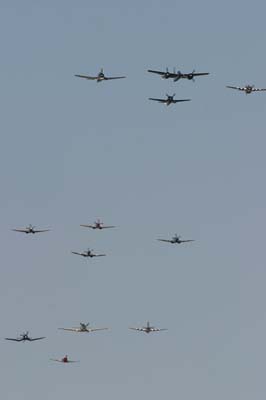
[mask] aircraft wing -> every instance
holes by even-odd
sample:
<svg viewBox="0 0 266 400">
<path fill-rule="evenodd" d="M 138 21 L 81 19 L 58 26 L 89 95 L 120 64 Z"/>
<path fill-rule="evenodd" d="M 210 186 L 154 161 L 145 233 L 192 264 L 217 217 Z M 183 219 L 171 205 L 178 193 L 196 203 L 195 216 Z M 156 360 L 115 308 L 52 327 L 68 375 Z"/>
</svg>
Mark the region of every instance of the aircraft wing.
<svg viewBox="0 0 266 400">
<path fill-rule="evenodd" d="M 72 251 L 71 253 L 74 254 L 82 256 L 84 255 L 81 253 Z"/>
<path fill-rule="evenodd" d="M 167 99 L 152 98 L 149 98 L 149 100 L 158 101 L 156 102 L 165 103 L 167 102 Z"/>
<path fill-rule="evenodd" d="M 35 338 L 29 338 L 29 341 L 36 341 L 44 339 L 46 337 L 39 337 Z"/>
<path fill-rule="evenodd" d="M 94 254 L 93 257 L 99 257 L 106 256 L 106 254 Z"/>
<path fill-rule="evenodd" d="M 79 328 L 57 328 L 60 330 L 68 331 L 77 332 L 81 332 L 81 329 Z"/>
<path fill-rule="evenodd" d="M 193 242 L 196 240 L 180 240 L 179 243 Z"/>
<path fill-rule="evenodd" d="M 23 338 L 5 338 L 5 340 L 13 341 L 18 342 L 24 341 L 23 340 Z"/>
<path fill-rule="evenodd" d="M 205 76 L 210 74 L 208 73 L 200 73 L 195 72 L 191 73 L 181 74 L 186 77 L 189 76 L 193 75 L 193 77 L 198 76 Z"/>
<path fill-rule="evenodd" d="M 39 233 L 46 232 L 50 231 L 50 229 L 46 229 L 44 230 L 34 230 L 33 233 Z"/>
<path fill-rule="evenodd" d="M 20 232 L 27 233 L 28 233 L 28 230 L 24 229 L 12 229 L 12 231 Z"/>
<path fill-rule="evenodd" d="M 151 328 L 150 331 L 153 332 L 165 331 L 168 329 L 164 328 Z"/>
<path fill-rule="evenodd" d="M 75 76 L 81 78 L 83 78 L 89 80 L 96 80 L 98 77 L 87 76 L 85 75 L 76 74 Z"/>
<path fill-rule="evenodd" d="M 266 89 L 264 88 L 254 88 L 251 90 L 256 91 L 266 91 Z"/>
<path fill-rule="evenodd" d="M 118 76 L 116 77 L 105 77 L 105 80 L 109 80 L 120 79 L 126 78 L 126 76 Z"/>
<path fill-rule="evenodd" d="M 87 331 L 90 333 L 91 332 L 104 330 L 108 330 L 110 328 L 87 328 Z"/>
<path fill-rule="evenodd" d="M 101 230 L 102 229 L 115 228 L 115 226 L 110 226 L 105 225 L 101 226 Z"/>
<path fill-rule="evenodd" d="M 173 243 L 173 241 L 169 239 L 168 240 L 166 239 L 156 239 L 159 241 L 171 243 Z"/>
<path fill-rule="evenodd" d="M 228 86 L 225 87 L 238 90 L 244 91 L 247 89 L 243 87 Z"/>
<path fill-rule="evenodd" d="M 90 228 L 95 228 L 95 225 L 79 224 L 81 225 L 79 226 Z"/>
<path fill-rule="evenodd" d="M 191 99 L 178 99 L 176 100 L 172 100 L 172 103 L 176 103 L 181 102 L 191 101 Z"/>
<path fill-rule="evenodd" d="M 161 75 L 165 75 L 166 73 L 166 72 L 154 70 L 147 70 L 148 72 L 157 74 Z"/>
<path fill-rule="evenodd" d="M 139 331 L 145 331 L 145 329 L 141 328 L 129 327 L 129 329 Z"/>
</svg>

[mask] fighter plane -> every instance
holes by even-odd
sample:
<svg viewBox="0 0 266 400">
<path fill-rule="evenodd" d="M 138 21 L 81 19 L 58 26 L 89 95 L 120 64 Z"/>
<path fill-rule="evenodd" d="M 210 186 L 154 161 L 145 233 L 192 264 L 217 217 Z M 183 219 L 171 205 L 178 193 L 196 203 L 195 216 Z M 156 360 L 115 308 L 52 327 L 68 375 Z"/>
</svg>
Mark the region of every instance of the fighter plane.
<svg viewBox="0 0 266 400">
<path fill-rule="evenodd" d="M 28 332 L 19 335 L 19 337 L 15 338 L 5 338 L 5 340 L 14 341 L 16 342 L 35 341 L 44 339 L 45 337 L 30 338 L 28 335 L 30 333 L 27 331 Z"/>
<path fill-rule="evenodd" d="M 179 244 L 187 242 L 192 242 L 196 240 L 183 240 L 180 238 L 182 237 L 175 234 L 172 238 L 173 239 L 158 239 L 156 240 L 166 242 L 174 244 Z"/>
<path fill-rule="evenodd" d="M 168 106 L 173 103 L 176 104 L 174 103 L 189 101 L 192 99 L 182 99 L 174 100 L 174 98 L 175 94 L 171 95 L 166 94 L 167 98 L 166 99 L 154 98 L 149 98 L 149 100 L 157 101 L 158 102 L 163 103 L 167 106 Z"/>
<path fill-rule="evenodd" d="M 159 329 L 161 328 L 157 328 L 150 326 L 150 325 L 149 321 L 148 321 L 146 326 L 140 328 L 130 327 L 128 328 L 132 330 L 141 331 L 147 333 L 163 331 L 168 330 L 163 328 Z"/>
<path fill-rule="evenodd" d="M 89 80 L 96 80 L 97 82 L 101 82 L 107 80 L 122 79 L 127 77 L 125 76 L 107 77 L 105 75 L 103 71 L 103 69 L 101 69 L 97 76 L 80 75 L 80 74 L 75 75 L 76 77 L 83 78 Z"/>
<path fill-rule="evenodd" d="M 46 232 L 50 231 L 50 229 L 40 230 L 36 230 L 35 227 L 30 224 L 29 226 L 23 229 L 12 229 L 12 231 L 20 232 L 28 234 L 30 233 L 32 234 Z"/>
<path fill-rule="evenodd" d="M 253 92 L 262 91 L 266 91 L 266 89 L 264 88 L 255 88 L 254 85 L 247 85 L 243 87 L 230 86 L 226 86 L 227 88 L 234 89 L 241 91 L 243 91 L 247 94 L 251 94 Z"/>
<path fill-rule="evenodd" d="M 49 359 L 52 361 L 63 363 L 76 363 L 80 361 L 76 360 L 69 360 L 67 355 L 66 355 L 61 359 Z"/>
<path fill-rule="evenodd" d="M 99 230 L 111 228 L 115 228 L 115 226 L 109 226 L 102 224 L 104 223 L 99 220 L 101 219 L 97 219 L 94 223 L 95 224 L 81 224 L 80 226 L 89 228 L 94 229 L 99 229 Z"/>
<path fill-rule="evenodd" d="M 67 328 L 58 328 L 58 329 L 66 331 L 76 332 L 81 333 L 85 333 L 83 332 L 90 333 L 95 331 L 106 330 L 109 328 L 90 328 L 89 325 L 91 324 L 87 323 L 87 324 L 81 322 L 79 327 Z"/>
<path fill-rule="evenodd" d="M 202 76 L 209 75 L 209 73 L 203 73 L 199 72 L 199 73 L 194 70 L 190 73 L 182 73 L 181 71 L 177 71 L 177 73 L 174 68 L 173 72 L 168 72 L 168 68 L 166 68 L 166 71 L 150 70 L 148 70 L 148 72 L 157 74 L 161 76 L 163 80 L 164 79 L 173 79 L 174 83 L 175 82 L 181 79 L 186 79 L 195 81 L 194 80 L 194 78 L 198 76 Z"/>
<path fill-rule="evenodd" d="M 93 253 L 93 250 L 88 248 L 87 250 L 81 253 L 80 252 L 76 252 L 72 251 L 73 254 L 79 255 L 85 257 L 92 257 L 90 258 L 97 257 L 106 256 L 106 254 L 97 254 Z"/>
</svg>

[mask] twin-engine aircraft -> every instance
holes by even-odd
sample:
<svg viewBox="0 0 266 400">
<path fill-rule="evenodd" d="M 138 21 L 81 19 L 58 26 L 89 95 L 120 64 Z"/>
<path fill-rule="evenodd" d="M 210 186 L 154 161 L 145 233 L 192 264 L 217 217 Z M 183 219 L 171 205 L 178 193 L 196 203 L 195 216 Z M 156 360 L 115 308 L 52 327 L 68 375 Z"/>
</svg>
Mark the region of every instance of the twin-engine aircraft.
<svg viewBox="0 0 266 400">
<path fill-rule="evenodd" d="M 129 327 L 129 329 L 143 332 L 147 333 L 163 331 L 168 330 L 164 328 L 156 328 L 152 326 L 151 327 L 149 322 L 150 321 L 148 321 L 146 326 L 138 328 L 134 327 Z"/>
<path fill-rule="evenodd" d="M 88 248 L 86 251 L 79 253 L 81 252 L 76 252 L 72 251 L 72 253 L 78 255 L 82 256 L 86 258 L 87 257 L 94 258 L 92 257 L 97 257 L 106 256 L 106 254 L 97 254 L 93 253 L 93 250 Z"/>
<path fill-rule="evenodd" d="M 30 233 L 32 234 L 46 232 L 50 231 L 50 229 L 40 230 L 36 230 L 35 227 L 30 224 L 28 227 L 21 229 L 15 228 L 17 229 L 12 229 L 12 231 L 20 232 L 28 234 Z"/>
<path fill-rule="evenodd" d="M 106 80 L 110 80 L 121 79 L 126 78 L 126 76 L 122 76 L 108 77 L 104 75 L 103 69 L 101 69 L 97 76 L 80 75 L 80 74 L 75 75 L 76 77 L 83 78 L 89 80 L 96 80 L 97 82 L 101 82 Z"/>
<path fill-rule="evenodd" d="M 101 219 L 97 219 L 93 224 L 81 224 L 80 226 L 89 228 L 94 229 L 99 229 L 99 230 L 111 228 L 115 228 L 115 226 L 112 226 L 104 225 L 104 223 L 99 220 Z"/>
<path fill-rule="evenodd" d="M 168 68 L 166 68 L 166 71 L 150 70 L 148 70 L 148 72 L 160 75 L 162 79 L 173 79 L 174 83 L 175 82 L 181 79 L 195 80 L 194 78 L 198 76 L 202 76 L 209 75 L 209 73 L 202 72 L 195 72 L 195 70 L 194 70 L 190 73 L 182 73 L 181 71 L 177 71 L 169 72 Z"/>
<path fill-rule="evenodd" d="M 196 240 L 188 239 L 190 240 L 183 240 L 180 238 L 182 237 L 175 234 L 172 238 L 173 239 L 156 239 L 159 241 L 166 242 L 174 244 L 179 244 L 188 242 L 192 242 Z"/>
<path fill-rule="evenodd" d="M 87 324 L 81 322 L 79 327 L 67 328 L 57 328 L 61 330 L 74 332 L 81 333 L 90 333 L 96 331 L 107 330 L 110 328 L 90 328 L 89 325 L 91 324 L 87 323 Z"/>
<path fill-rule="evenodd" d="M 245 92 L 247 94 L 251 94 L 253 92 L 262 91 L 266 91 L 266 89 L 264 88 L 255 88 L 255 86 L 253 85 L 247 85 L 243 87 L 229 86 L 225 86 L 228 88 L 237 90 Z"/>
<path fill-rule="evenodd" d="M 17 342 L 21 342 L 30 341 L 30 342 L 44 339 L 45 337 L 30 338 L 28 335 L 30 333 L 27 331 L 28 332 L 19 335 L 19 337 L 15 338 L 5 338 L 5 340 L 13 341 Z"/>
<path fill-rule="evenodd" d="M 61 359 L 49 359 L 52 361 L 63 363 L 76 363 L 80 361 L 76 360 L 69 360 L 67 355 L 65 356 Z"/>
<path fill-rule="evenodd" d="M 184 102 L 192 100 L 190 99 L 181 99 L 175 100 L 174 98 L 175 94 L 171 95 L 166 94 L 167 98 L 166 99 L 156 98 L 149 98 L 149 100 L 151 100 L 156 101 L 160 103 L 164 103 L 167 106 L 171 105 L 169 104 L 174 104 L 180 102 Z"/>
</svg>

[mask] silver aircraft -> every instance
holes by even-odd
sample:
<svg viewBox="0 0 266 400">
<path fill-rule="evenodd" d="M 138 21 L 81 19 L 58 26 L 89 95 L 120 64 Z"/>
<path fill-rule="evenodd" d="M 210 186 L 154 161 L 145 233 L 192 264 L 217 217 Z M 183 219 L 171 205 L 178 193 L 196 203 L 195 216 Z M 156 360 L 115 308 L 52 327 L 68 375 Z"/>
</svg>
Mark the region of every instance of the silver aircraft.
<svg viewBox="0 0 266 400">
<path fill-rule="evenodd" d="M 12 231 L 20 232 L 28 234 L 30 233 L 32 234 L 46 232 L 50 231 L 50 229 L 38 230 L 34 229 L 36 228 L 30 224 L 28 227 L 21 229 L 15 228 L 17 229 L 12 229 Z"/>
<path fill-rule="evenodd" d="M 181 237 L 176 234 L 171 238 L 173 239 L 158 239 L 156 240 L 166 242 L 174 244 L 179 244 L 188 242 L 192 242 L 196 240 L 190 240 L 192 239 L 186 240 L 182 240 Z"/>
<path fill-rule="evenodd" d="M 90 333 L 96 331 L 107 330 L 110 328 L 90 328 L 89 325 L 91 324 L 87 323 L 87 324 L 81 322 L 79 327 L 65 328 L 57 328 L 61 330 L 74 332 L 81 333 Z"/>
<path fill-rule="evenodd" d="M 148 72 L 160 75 L 162 79 L 173 79 L 174 83 L 175 82 L 181 79 L 195 80 L 195 77 L 200 76 L 204 76 L 209 75 L 209 73 L 201 72 L 195 72 L 195 70 L 189 73 L 182 73 L 181 71 L 177 71 L 176 73 L 175 67 L 173 71 L 174 72 L 169 72 L 168 68 L 166 68 L 166 71 L 150 70 L 148 70 Z"/>
<path fill-rule="evenodd" d="M 108 225 L 104 225 L 104 223 L 99 220 L 101 219 L 97 219 L 93 224 L 81 224 L 80 226 L 89 228 L 94 229 L 99 229 L 99 230 L 111 228 L 115 228 L 115 226 Z"/>
<path fill-rule="evenodd" d="M 255 88 L 255 86 L 253 85 L 247 85 L 243 87 L 231 86 L 225 86 L 228 88 L 237 90 L 245 92 L 247 94 L 251 94 L 252 92 L 265 91 L 266 91 L 266 88 Z"/>
<path fill-rule="evenodd" d="M 94 80 L 98 82 L 101 82 L 106 80 L 110 80 L 121 79 L 126 78 L 126 76 L 124 76 L 107 77 L 104 73 L 102 68 L 97 75 L 98 76 L 92 76 L 76 74 L 75 76 L 81 78 L 83 78 L 89 80 Z"/>
<path fill-rule="evenodd" d="M 86 258 L 87 257 L 94 258 L 92 257 L 97 257 L 106 256 L 106 254 L 97 254 L 93 253 L 93 249 L 89 249 L 89 247 L 86 251 L 82 252 L 76 252 L 72 251 L 72 253 L 78 255 L 82 256 Z"/>
<path fill-rule="evenodd" d="M 166 94 L 166 99 L 156 98 L 149 98 L 149 100 L 151 100 L 156 101 L 160 103 L 164 103 L 167 106 L 171 105 L 169 104 L 174 104 L 180 102 L 184 102 L 192 100 L 190 99 L 181 99 L 175 100 L 174 98 L 175 94 L 171 95 Z"/>
<path fill-rule="evenodd" d="M 21 342 L 30 341 L 30 342 L 44 339 L 45 337 L 30 338 L 28 335 L 29 333 L 28 331 L 24 333 L 19 335 L 19 337 L 15 338 L 5 338 L 5 340 L 13 341 L 17 342 Z"/>
<path fill-rule="evenodd" d="M 80 361 L 76 360 L 69 360 L 67 355 L 66 355 L 61 359 L 49 359 L 52 361 L 63 363 L 76 363 Z"/>
<path fill-rule="evenodd" d="M 163 331 L 168 330 L 164 328 L 156 328 L 152 326 L 151 327 L 149 322 L 150 321 L 148 321 L 146 326 L 138 328 L 134 327 L 129 327 L 129 329 L 143 332 L 147 333 Z"/>
</svg>

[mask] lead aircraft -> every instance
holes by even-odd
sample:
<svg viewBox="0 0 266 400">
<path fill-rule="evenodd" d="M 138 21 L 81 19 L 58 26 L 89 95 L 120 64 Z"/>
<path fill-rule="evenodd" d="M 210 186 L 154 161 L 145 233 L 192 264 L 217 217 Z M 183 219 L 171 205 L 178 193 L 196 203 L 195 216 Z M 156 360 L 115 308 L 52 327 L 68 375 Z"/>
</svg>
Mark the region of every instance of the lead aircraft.
<svg viewBox="0 0 266 400">
<path fill-rule="evenodd" d="M 52 361 L 63 363 L 76 363 L 80 361 L 76 360 L 69 360 L 67 355 L 66 355 L 61 359 L 49 359 Z"/>
<path fill-rule="evenodd" d="M 192 242 L 196 240 L 190 240 L 192 239 L 186 240 L 182 240 L 181 237 L 176 234 L 171 238 L 173 239 L 158 239 L 156 240 L 166 242 L 174 244 L 179 244 L 188 242 Z"/>
<path fill-rule="evenodd" d="M 125 76 L 121 76 L 109 77 L 105 76 L 103 69 L 101 69 L 97 76 L 82 75 L 78 74 L 74 75 L 77 77 L 82 78 L 89 80 L 94 80 L 98 82 L 103 82 L 101 81 L 109 80 L 122 79 L 127 77 Z"/>
<path fill-rule="evenodd" d="M 80 226 L 89 228 L 94 229 L 99 229 L 99 230 L 111 228 L 115 228 L 115 226 L 111 226 L 105 225 L 104 224 L 100 219 L 98 219 L 92 224 L 81 224 Z"/>
<path fill-rule="evenodd" d="M 50 229 L 40 230 L 36 230 L 35 227 L 30 224 L 28 227 L 21 229 L 15 228 L 17 229 L 12 229 L 12 231 L 20 232 L 28 234 L 30 233 L 32 234 L 46 232 L 50 231 Z"/>
<path fill-rule="evenodd" d="M 30 342 L 44 339 L 45 337 L 30 338 L 28 335 L 29 333 L 27 330 L 27 332 L 20 334 L 19 337 L 15 338 L 5 338 L 5 340 L 13 341 L 17 342 L 21 342 L 30 341 Z"/>
<path fill-rule="evenodd" d="M 80 252 L 76 252 L 72 251 L 72 253 L 78 255 L 82 256 L 86 258 L 87 257 L 94 258 L 92 257 L 97 257 L 106 256 L 106 254 L 97 254 L 93 253 L 93 250 L 88 248 L 87 250 L 81 253 Z"/>
<path fill-rule="evenodd" d="M 166 71 L 150 70 L 148 70 L 148 72 L 160 75 L 162 79 L 173 79 L 174 83 L 175 82 L 181 79 L 195 80 L 194 78 L 198 76 L 204 76 L 209 75 L 209 73 L 201 72 L 195 72 L 195 70 L 194 70 L 190 73 L 182 73 L 181 71 L 177 71 L 177 73 L 174 68 L 173 72 L 169 72 L 168 68 L 166 68 Z"/>
<path fill-rule="evenodd" d="M 175 94 L 171 95 L 166 94 L 167 98 L 166 99 L 156 98 L 149 98 L 149 100 L 157 101 L 158 102 L 163 103 L 167 106 L 171 105 L 169 104 L 174 104 L 180 102 L 184 102 L 192 100 L 190 99 L 181 99 L 175 100 L 174 98 Z"/>
<path fill-rule="evenodd" d="M 168 330 L 164 328 L 156 328 L 152 326 L 151 327 L 149 322 L 150 321 L 148 321 L 146 326 L 138 328 L 139 327 L 129 327 L 129 329 L 143 332 L 147 333 L 163 331 Z"/>
<path fill-rule="evenodd" d="M 66 331 L 76 332 L 81 333 L 90 333 L 95 331 L 108 330 L 108 328 L 90 328 L 89 325 L 91 324 L 87 323 L 87 324 L 81 322 L 79 327 L 65 328 L 58 328 L 58 329 Z"/>
<path fill-rule="evenodd" d="M 243 91 L 247 94 L 251 94 L 253 92 L 262 91 L 266 91 L 266 89 L 264 88 L 255 88 L 255 86 L 253 85 L 247 85 L 243 87 L 229 86 L 225 86 L 228 88 L 237 90 L 242 91 Z"/>
</svg>

